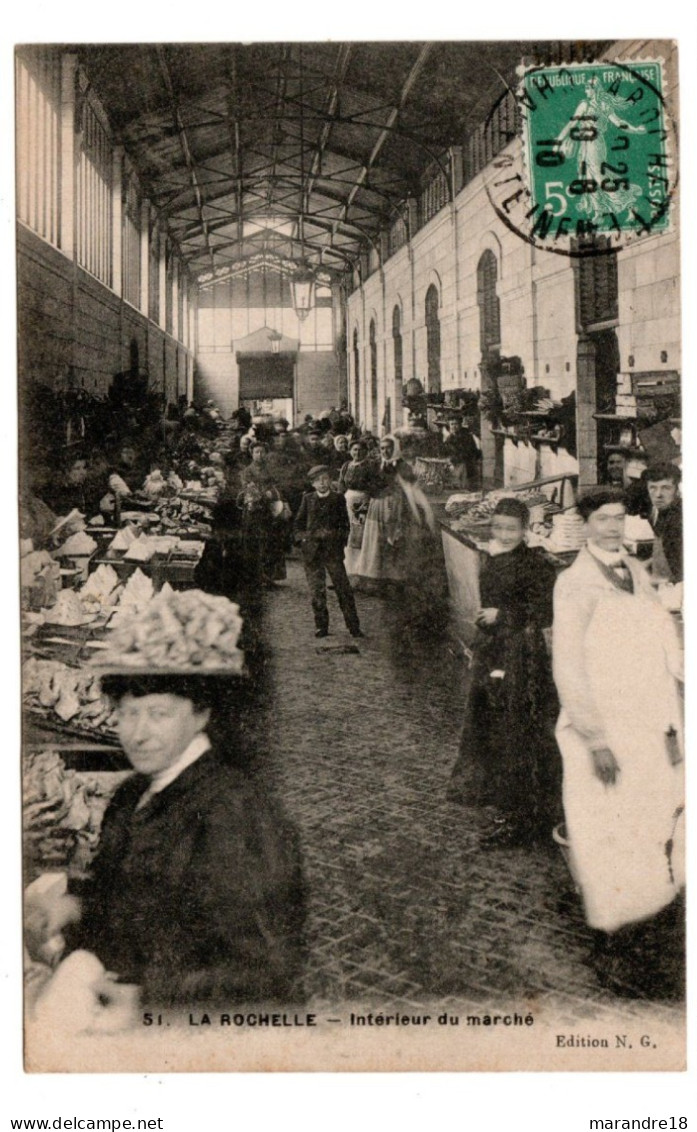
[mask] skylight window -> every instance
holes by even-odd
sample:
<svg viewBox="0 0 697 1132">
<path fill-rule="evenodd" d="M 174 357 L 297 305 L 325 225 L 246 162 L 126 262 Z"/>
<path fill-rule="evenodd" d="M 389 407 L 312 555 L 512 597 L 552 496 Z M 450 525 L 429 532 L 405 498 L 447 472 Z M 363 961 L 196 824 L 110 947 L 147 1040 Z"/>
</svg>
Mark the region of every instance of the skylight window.
<svg viewBox="0 0 697 1132">
<path fill-rule="evenodd" d="M 278 233 L 292 238 L 295 226 L 294 221 L 290 220 L 286 217 L 273 217 L 258 217 L 253 220 L 245 221 L 243 233 L 245 237 L 264 231 L 278 232 Z"/>
</svg>

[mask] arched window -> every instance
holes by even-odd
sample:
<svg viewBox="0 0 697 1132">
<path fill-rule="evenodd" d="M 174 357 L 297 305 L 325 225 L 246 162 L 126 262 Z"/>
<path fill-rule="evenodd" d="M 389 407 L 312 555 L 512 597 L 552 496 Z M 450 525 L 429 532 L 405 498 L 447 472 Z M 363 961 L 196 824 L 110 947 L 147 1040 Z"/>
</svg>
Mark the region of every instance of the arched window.
<svg viewBox="0 0 697 1132">
<path fill-rule="evenodd" d="M 399 394 L 401 386 L 403 382 L 403 349 L 401 327 L 401 311 L 398 304 L 393 309 L 392 322 L 393 352 L 394 370 L 394 379 L 397 396 Z"/>
<path fill-rule="evenodd" d="M 492 251 L 488 250 L 482 254 L 477 267 L 477 299 L 480 315 L 480 345 L 483 357 L 487 355 L 489 351 L 500 346 L 501 340 L 500 313 L 500 303 L 496 292 L 498 268 L 496 258 Z"/>
<path fill-rule="evenodd" d="M 378 426 L 378 374 L 376 330 L 375 320 L 371 319 L 369 327 L 370 363 L 371 393 L 371 426 L 374 432 L 377 432 Z"/>
<path fill-rule="evenodd" d="M 441 393 L 441 348 L 439 314 L 439 297 L 438 290 L 435 284 L 431 284 L 426 292 L 425 303 L 425 312 L 427 339 L 427 364 L 428 380 L 427 384 L 428 392 L 435 393 Z"/>
<path fill-rule="evenodd" d="M 360 411 L 360 357 L 358 331 L 356 326 L 353 335 L 354 382 L 354 393 L 353 406 L 354 418 L 358 419 Z"/>
</svg>

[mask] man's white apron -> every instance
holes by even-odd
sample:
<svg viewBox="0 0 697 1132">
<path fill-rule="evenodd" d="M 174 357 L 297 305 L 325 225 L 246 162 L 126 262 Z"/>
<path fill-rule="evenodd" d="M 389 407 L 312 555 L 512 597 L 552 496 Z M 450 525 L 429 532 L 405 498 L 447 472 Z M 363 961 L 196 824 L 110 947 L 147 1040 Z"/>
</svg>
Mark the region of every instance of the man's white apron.
<svg viewBox="0 0 697 1132">
<path fill-rule="evenodd" d="M 560 690 L 563 707 L 556 731 L 564 765 L 563 802 L 574 867 L 583 896 L 588 924 L 606 932 L 653 915 L 670 903 L 684 882 L 683 823 L 683 767 L 670 764 L 666 736 L 672 729 L 682 747 L 681 706 L 676 678 L 680 660 L 676 629 L 647 586 L 640 566 L 631 564 L 636 593 L 630 594 L 613 586 L 584 550 L 581 561 L 559 580 L 555 602 L 561 616 L 560 631 L 555 631 L 555 672 L 563 673 Z M 594 774 L 590 745 L 597 746 L 598 721 L 607 746 L 612 750 L 621 769 L 615 785 L 604 785 Z M 578 698 L 582 706 L 593 705 L 592 741 L 573 701 L 573 681 L 587 681 Z M 574 626 L 579 632 L 561 632 L 574 618 L 574 606 L 585 625 Z M 564 689 L 571 689 L 570 711 L 566 711 Z M 583 581 L 590 583 L 594 599 L 590 601 Z"/>
</svg>

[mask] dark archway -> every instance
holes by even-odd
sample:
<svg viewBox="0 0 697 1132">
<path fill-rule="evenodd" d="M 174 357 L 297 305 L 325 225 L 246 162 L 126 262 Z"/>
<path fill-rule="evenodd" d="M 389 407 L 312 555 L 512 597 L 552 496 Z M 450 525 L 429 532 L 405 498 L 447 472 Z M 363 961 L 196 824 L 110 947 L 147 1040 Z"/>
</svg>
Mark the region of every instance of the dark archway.
<svg viewBox="0 0 697 1132">
<path fill-rule="evenodd" d="M 435 284 L 431 284 L 426 292 L 425 303 L 425 312 L 427 339 L 427 392 L 439 394 L 441 391 L 441 343 L 439 313 L 439 293 Z"/>
<path fill-rule="evenodd" d="M 398 304 L 393 309 L 392 322 L 393 352 L 394 372 L 395 388 L 401 387 L 403 380 L 403 345 L 401 329 L 401 311 Z"/>
<path fill-rule="evenodd" d="M 401 325 L 401 310 L 398 304 L 394 306 L 392 317 L 393 359 L 394 381 L 394 410 L 395 424 L 398 423 L 402 397 L 403 375 L 403 343 Z"/>
</svg>

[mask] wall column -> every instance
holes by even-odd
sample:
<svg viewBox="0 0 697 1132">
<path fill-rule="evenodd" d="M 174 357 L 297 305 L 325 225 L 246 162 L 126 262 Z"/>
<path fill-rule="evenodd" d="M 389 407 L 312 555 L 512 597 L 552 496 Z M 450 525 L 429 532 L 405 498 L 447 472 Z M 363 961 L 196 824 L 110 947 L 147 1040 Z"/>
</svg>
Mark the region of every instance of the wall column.
<svg viewBox="0 0 697 1132">
<path fill-rule="evenodd" d="M 122 246 L 123 224 L 123 167 L 124 151 L 122 147 L 118 146 L 114 148 L 112 162 L 112 290 L 121 297 L 123 292 L 122 279 Z"/>
<path fill-rule="evenodd" d="M 596 398 L 596 351 L 594 341 L 587 335 L 579 334 L 577 349 L 577 451 L 579 466 L 579 486 L 595 484 L 598 478 L 597 463 L 598 456 L 597 441 L 597 423 L 592 415 L 597 411 Z"/>
<path fill-rule="evenodd" d="M 172 335 L 175 340 L 179 340 L 179 294 L 180 266 L 178 258 L 173 255 L 172 266 Z"/>
<path fill-rule="evenodd" d="M 139 308 L 145 316 L 149 317 L 149 280 L 150 254 L 150 205 L 148 200 L 144 199 L 141 205 L 140 216 L 140 287 Z"/>
<path fill-rule="evenodd" d="M 379 428 L 383 428 L 383 422 L 387 408 L 388 398 L 390 402 L 390 417 L 387 427 L 390 432 L 394 426 L 394 408 L 391 397 L 387 397 L 391 384 L 388 377 L 388 330 L 386 306 L 386 282 L 384 269 L 381 265 L 380 271 L 382 308 L 382 381 L 378 384 L 378 389 L 382 388 L 382 413 L 380 413 L 380 394 L 378 398 L 378 422 Z"/>
<path fill-rule="evenodd" d="M 159 228 L 158 237 L 159 244 L 158 251 L 158 271 L 159 275 L 158 296 L 158 324 L 163 331 L 166 331 L 167 323 L 166 315 L 167 313 L 167 264 L 166 260 L 167 244 L 166 235 L 162 228 Z"/>
</svg>

